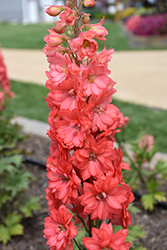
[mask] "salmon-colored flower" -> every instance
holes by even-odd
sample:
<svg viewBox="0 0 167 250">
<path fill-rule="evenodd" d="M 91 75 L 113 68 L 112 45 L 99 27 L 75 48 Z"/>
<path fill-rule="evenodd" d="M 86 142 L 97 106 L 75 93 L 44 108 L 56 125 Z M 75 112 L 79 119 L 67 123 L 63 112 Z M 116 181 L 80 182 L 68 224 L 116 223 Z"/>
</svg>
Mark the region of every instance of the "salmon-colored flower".
<svg viewBox="0 0 167 250">
<path fill-rule="evenodd" d="M 124 189 L 124 187 L 120 186 L 119 185 L 117 178 L 113 178 L 112 176 L 108 176 L 107 178 L 100 178 L 96 181 L 93 181 L 93 184 L 88 183 L 84 182 L 83 186 L 84 194 L 79 197 L 78 199 L 80 202 L 84 207 L 84 214 L 88 215 L 91 214 L 91 219 L 95 220 L 96 219 L 105 220 L 111 216 L 109 215 L 113 213 L 116 214 L 120 212 L 118 211 L 123 209 L 122 208 L 123 204 L 127 201 L 126 193 L 128 193 Z"/>
<path fill-rule="evenodd" d="M 109 63 L 112 57 L 113 52 L 114 54 L 114 49 L 110 49 L 106 50 L 106 46 L 101 52 L 97 54 L 97 61 L 102 64 L 107 65 L 108 63 L 108 61 Z"/>
<path fill-rule="evenodd" d="M 105 18 L 103 17 L 99 23 L 95 24 L 85 24 L 82 26 L 81 27 L 81 31 L 84 27 L 85 28 L 94 33 L 95 33 L 95 34 L 94 38 L 98 40 L 102 40 L 104 41 L 106 40 L 105 36 L 108 35 L 108 31 L 102 26 L 103 23 Z"/>
<path fill-rule="evenodd" d="M 61 21 L 62 25 L 67 25 L 71 26 L 69 25 L 74 25 L 74 23 L 76 19 L 76 14 L 75 10 L 71 10 L 70 8 L 66 6 L 65 8 L 64 6 L 65 10 L 65 11 L 62 12 L 59 17 Z"/>
<path fill-rule="evenodd" d="M 67 37 L 63 35 L 60 35 L 52 30 L 48 29 L 48 30 L 50 34 L 45 36 L 44 39 L 45 43 L 46 41 L 48 45 L 53 47 L 57 46 L 61 44 L 65 41 L 66 41 Z"/>
<path fill-rule="evenodd" d="M 119 114 L 120 120 L 118 128 L 119 126 L 119 128 L 126 127 L 127 127 L 127 123 L 129 122 L 129 117 L 122 115 L 124 114 L 120 112 Z"/>
<path fill-rule="evenodd" d="M 97 42 L 93 39 L 96 33 L 88 31 L 86 32 L 81 32 L 77 38 L 73 39 L 70 43 L 70 48 L 77 52 L 78 58 L 80 60 L 81 60 L 85 57 L 94 58 L 95 56 L 95 52 L 97 51 L 98 47 L 98 46 Z"/>
<path fill-rule="evenodd" d="M 52 171 L 48 171 L 47 175 L 49 179 L 49 188 L 53 189 L 52 190 L 52 193 L 56 193 L 56 197 L 64 203 L 70 204 L 72 198 L 75 199 L 78 197 L 78 193 L 77 188 L 80 186 L 81 182 L 81 181 L 74 170 L 72 166 L 69 162 L 62 159 L 59 162 L 58 160 L 57 166 L 54 170 L 54 172 L 52 168 Z"/>
<path fill-rule="evenodd" d="M 50 216 L 46 218 L 45 219 L 45 223 L 44 236 L 47 240 L 47 245 L 56 250 L 62 250 L 67 249 L 67 247 L 72 250 L 73 248 L 72 239 L 77 235 L 77 231 L 74 225 L 71 221 L 73 215 L 68 212 L 67 208 L 63 205 L 61 205 L 57 211 L 55 208 L 51 208 L 50 211 Z"/>
<path fill-rule="evenodd" d="M 57 125 L 58 125 L 57 134 L 58 137 L 66 146 L 71 148 L 76 147 L 82 147 L 85 140 L 89 132 L 90 128 L 90 121 L 87 115 L 83 112 L 76 109 L 72 110 L 74 111 L 66 110 L 62 110 L 59 114 L 63 120 L 58 122 Z"/>
<path fill-rule="evenodd" d="M 105 173 L 109 171 L 111 172 L 115 172 L 112 161 L 115 159 L 116 155 L 114 150 L 113 149 L 113 143 L 109 141 L 108 141 L 104 138 L 100 140 L 97 142 L 94 138 L 93 136 L 89 136 L 86 145 L 81 149 L 76 150 L 73 154 L 72 158 L 72 162 L 75 166 L 75 167 L 79 169 L 83 180 L 85 180 L 93 176 L 94 178 L 98 178 L 100 176 L 101 172 Z"/>
<path fill-rule="evenodd" d="M 95 61 L 91 61 L 87 68 L 83 69 L 81 77 L 81 82 L 83 90 L 83 92 L 86 96 L 90 96 L 92 94 L 97 95 L 101 94 L 103 90 L 107 89 L 107 88 L 113 81 L 107 76 L 110 74 L 110 70 L 108 70 L 106 66 L 98 63 Z"/>
<path fill-rule="evenodd" d="M 92 237 L 89 238 L 83 237 L 82 241 L 87 250 L 129 250 L 131 246 L 132 245 L 128 242 L 125 242 L 128 232 L 128 230 L 126 229 L 117 231 L 114 235 L 111 223 L 107 224 L 106 224 L 103 222 L 100 227 L 100 229 L 94 228 L 93 226 L 92 231 Z"/>
<path fill-rule="evenodd" d="M 89 105 L 87 105 L 85 109 L 86 109 L 87 113 L 89 113 L 92 121 L 92 123 L 91 127 L 93 132 L 97 132 L 98 128 L 101 131 L 103 131 L 112 126 L 113 131 L 114 130 L 118 127 L 120 119 L 119 116 L 119 109 L 115 106 L 112 104 L 110 104 L 111 100 L 111 98 L 112 90 L 108 92 L 109 93 L 103 92 L 97 96 L 92 95 L 89 100 Z"/>
<path fill-rule="evenodd" d="M 50 91 L 48 95 L 48 98 L 52 100 L 52 104 L 57 106 L 61 109 L 59 110 L 66 109 L 67 109 L 71 111 L 74 109 L 78 109 L 79 108 L 80 98 L 78 84 L 79 84 L 77 79 L 76 77 L 72 77 L 71 79 L 69 78 L 61 82 Z"/>
<path fill-rule="evenodd" d="M 49 59 L 50 63 L 50 71 L 48 72 L 46 72 L 46 74 L 48 77 L 50 81 L 46 83 L 46 87 L 50 89 L 55 86 L 57 86 L 59 82 L 63 81 L 69 75 L 69 71 L 68 68 L 71 63 L 71 61 L 68 55 L 67 54 L 63 55 L 57 52 L 56 52 L 54 57 L 50 57 Z"/>
</svg>

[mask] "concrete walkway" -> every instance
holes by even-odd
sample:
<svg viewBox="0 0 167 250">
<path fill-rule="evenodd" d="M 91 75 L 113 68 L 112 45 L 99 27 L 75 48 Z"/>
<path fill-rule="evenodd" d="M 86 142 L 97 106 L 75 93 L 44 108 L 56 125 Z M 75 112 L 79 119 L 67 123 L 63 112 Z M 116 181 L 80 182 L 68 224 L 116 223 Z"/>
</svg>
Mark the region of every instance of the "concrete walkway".
<svg viewBox="0 0 167 250">
<path fill-rule="evenodd" d="M 114 53 L 113 58 L 109 64 L 109 67 L 111 71 L 111 78 L 118 83 L 115 86 L 117 92 L 114 96 L 115 98 L 126 101 L 153 107 L 163 109 L 167 109 L 167 50 L 161 50 L 155 51 L 120 51 Z M 46 81 L 45 71 L 48 70 L 48 64 L 45 56 L 43 52 L 38 50 L 7 49 L 2 49 L 5 60 L 8 70 L 8 74 L 10 79 L 17 80 L 25 82 L 41 84 L 44 86 Z"/>
<path fill-rule="evenodd" d="M 109 67 L 111 71 L 111 78 L 118 83 L 116 85 L 117 92 L 115 98 L 126 101 L 162 109 L 167 109 L 167 50 L 163 51 L 141 51 L 119 52 L 114 52 L 113 58 L 109 64 Z M 8 73 L 10 79 L 26 82 L 39 84 L 44 86 L 46 81 L 45 71 L 48 70 L 48 64 L 45 56 L 43 52 L 38 50 L 30 50 L 2 49 L 6 65 L 7 65 Z M 14 117 L 13 122 L 21 125 L 25 133 L 30 134 L 35 134 L 39 136 L 47 137 L 46 133 L 49 128 L 48 124 L 38 121 L 32 120 L 22 117 Z M 157 153 L 154 158 L 152 164 L 154 166 L 156 162 L 160 159 L 167 161 L 167 154 Z"/>
</svg>

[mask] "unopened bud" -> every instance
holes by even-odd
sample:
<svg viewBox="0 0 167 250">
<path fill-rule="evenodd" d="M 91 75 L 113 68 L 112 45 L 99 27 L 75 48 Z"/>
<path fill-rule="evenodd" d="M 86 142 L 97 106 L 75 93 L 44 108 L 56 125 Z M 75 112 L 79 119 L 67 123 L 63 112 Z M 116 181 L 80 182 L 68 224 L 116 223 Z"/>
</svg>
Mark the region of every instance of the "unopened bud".
<svg viewBox="0 0 167 250">
<path fill-rule="evenodd" d="M 53 5 L 49 7 L 48 7 L 45 12 L 49 15 L 52 16 L 57 16 L 65 9 L 64 6 L 57 6 Z"/>
<path fill-rule="evenodd" d="M 56 24 L 56 25 L 52 30 L 60 34 L 64 33 L 66 31 L 66 27 L 68 26 L 61 25 L 61 21 L 57 21 Z"/>
<path fill-rule="evenodd" d="M 65 4 L 66 6 L 72 9 L 74 7 L 72 3 L 68 0 L 67 0 Z"/>
<path fill-rule="evenodd" d="M 84 13 L 81 20 L 83 22 L 81 23 L 88 24 L 90 21 L 90 16 L 89 18 L 90 14 L 88 14 Z"/>
<path fill-rule="evenodd" d="M 91 7 L 95 5 L 96 1 L 99 1 L 97 0 L 84 0 L 84 6 L 87 7 Z"/>
</svg>

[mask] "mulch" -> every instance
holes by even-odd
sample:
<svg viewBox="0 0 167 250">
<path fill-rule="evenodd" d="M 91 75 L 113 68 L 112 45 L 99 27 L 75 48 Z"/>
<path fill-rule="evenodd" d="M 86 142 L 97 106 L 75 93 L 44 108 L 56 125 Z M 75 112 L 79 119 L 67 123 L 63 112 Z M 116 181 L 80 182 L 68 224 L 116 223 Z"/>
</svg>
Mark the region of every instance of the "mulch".
<svg viewBox="0 0 167 250">
<path fill-rule="evenodd" d="M 14 236 L 11 240 L 6 246 L 0 245 L 0 250 L 46 250 L 50 248 L 46 245 L 46 241 L 43 237 L 44 222 L 44 218 L 48 216 L 47 202 L 45 198 L 45 189 L 47 186 L 47 178 L 45 168 L 38 165 L 25 162 L 26 166 L 29 171 L 35 175 L 36 181 L 32 182 L 28 191 L 29 195 L 39 196 L 40 200 L 41 210 L 34 212 L 33 217 L 24 219 L 22 222 L 24 226 L 24 236 Z M 167 209 L 164 209 L 158 206 L 156 206 L 153 212 L 144 211 L 139 201 L 135 201 L 135 205 L 140 208 L 141 212 L 133 217 L 133 225 L 138 224 L 142 225 L 146 233 L 145 238 L 140 241 L 144 247 L 149 250 L 167 250 Z M 30 157 L 38 161 L 45 163 L 46 159 L 49 155 L 50 140 L 46 138 L 31 135 L 30 137 L 20 144 L 20 148 L 21 148 L 31 153 Z"/>
</svg>

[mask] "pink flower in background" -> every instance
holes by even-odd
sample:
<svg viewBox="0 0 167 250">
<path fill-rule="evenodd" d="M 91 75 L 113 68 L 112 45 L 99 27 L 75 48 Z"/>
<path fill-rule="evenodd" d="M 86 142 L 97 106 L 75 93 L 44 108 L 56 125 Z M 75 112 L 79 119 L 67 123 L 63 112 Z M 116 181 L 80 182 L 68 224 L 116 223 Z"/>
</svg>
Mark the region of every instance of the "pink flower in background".
<svg viewBox="0 0 167 250">
<path fill-rule="evenodd" d="M 153 148 L 154 144 L 154 137 L 150 135 L 147 134 L 143 136 L 139 142 L 138 147 L 139 145 L 139 149 L 140 148 L 146 147 L 146 151 L 147 153 Z"/>
<path fill-rule="evenodd" d="M 127 123 L 129 122 L 129 117 L 122 115 L 124 114 L 120 112 L 119 115 L 120 121 L 118 127 L 118 128 L 127 127 Z"/>
<path fill-rule="evenodd" d="M 4 62 L 2 52 L 0 48 L 0 110 L 3 110 L 5 108 L 6 102 L 7 99 L 13 97 L 14 95 L 14 93 L 10 91 L 10 83 L 9 79 L 7 75 L 7 70 Z"/>
</svg>

